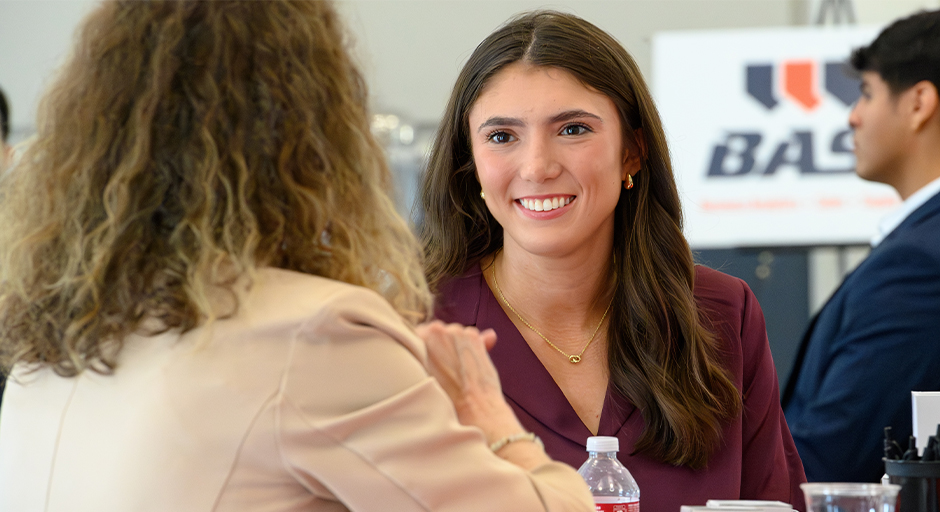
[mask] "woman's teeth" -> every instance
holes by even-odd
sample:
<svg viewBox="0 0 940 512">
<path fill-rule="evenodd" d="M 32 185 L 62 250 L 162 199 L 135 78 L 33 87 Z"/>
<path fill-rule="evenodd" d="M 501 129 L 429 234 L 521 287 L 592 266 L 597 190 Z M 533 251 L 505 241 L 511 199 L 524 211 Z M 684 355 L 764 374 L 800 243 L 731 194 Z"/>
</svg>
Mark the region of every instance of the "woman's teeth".
<svg viewBox="0 0 940 512">
<path fill-rule="evenodd" d="M 523 207 L 532 211 L 550 211 L 564 206 L 572 202 L 573 196 L 559 196 L 557 197 L 543 199 L 521 199 L 519 200 Z"/>
</svg>

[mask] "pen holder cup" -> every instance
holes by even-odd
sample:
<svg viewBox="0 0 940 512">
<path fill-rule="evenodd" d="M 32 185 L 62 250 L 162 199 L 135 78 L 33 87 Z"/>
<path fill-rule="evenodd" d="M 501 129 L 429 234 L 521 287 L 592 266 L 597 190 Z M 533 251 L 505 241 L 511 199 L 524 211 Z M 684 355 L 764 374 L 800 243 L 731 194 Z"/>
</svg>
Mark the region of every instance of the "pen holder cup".
<svg viewBox="0 0 940 512">
<path fill-rule="evenodd" d="M 917 461 L 889 460 L 885 459 L 885 469 L 891 483 L 900 485 L 899 502 L 898 512 L 940 512 L 938 505 L 938 485 L 940 485 L 940 461 Z"/>
</svg>

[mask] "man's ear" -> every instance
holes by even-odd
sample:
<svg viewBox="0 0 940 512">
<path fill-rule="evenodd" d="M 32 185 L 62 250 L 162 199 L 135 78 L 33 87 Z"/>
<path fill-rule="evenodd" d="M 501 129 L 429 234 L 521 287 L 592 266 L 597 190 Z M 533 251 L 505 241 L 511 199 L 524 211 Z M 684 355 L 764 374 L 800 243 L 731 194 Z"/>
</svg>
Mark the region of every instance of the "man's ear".
<svg viewBox="0 0 940 512">
<path fill-rule="evenodd" d="M 923 80 L 911 87 L 905 94 L 910 95 L 910 108 L 912 128 L 919 132 L 928 122 L 937 117 L 940 112 L 940 95 L 935 85 L 931 81 Z"/>
</svg>

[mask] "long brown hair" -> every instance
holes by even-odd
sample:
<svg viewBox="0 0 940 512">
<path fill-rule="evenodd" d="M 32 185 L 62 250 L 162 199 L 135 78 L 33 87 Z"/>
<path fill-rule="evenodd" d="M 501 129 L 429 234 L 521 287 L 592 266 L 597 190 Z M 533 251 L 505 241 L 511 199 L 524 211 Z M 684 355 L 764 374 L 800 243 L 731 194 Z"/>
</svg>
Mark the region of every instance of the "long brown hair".
<svg viewBox="0 0 940 512">
<path fill-rule="evenodd" d="M 392 180 L 380 149 L 369 132 L 364 81 L 348 54 L 346 35 L 330 1 L 285 1 L 124 1 L 106 2 L 85 21 L 71 57 L 42 102 L 36 141 L 0 186 L 0 365 L 6 369 L 18 362 L 50 365 L 66 377 L 88 369 L 111 372 L 125 335 L 157 324 L 155 331 L 188 330 L 234 310 L 217 311 L 210 301 L 210 290 L 220 287 L 235 296 L 235 282 L 253 276 L 257 267 L 270 266 L 328 277 L 381 291 L 401 313 L 416 321 L 429 313 L 430 297 L 422 271 L 420 246 L 386 194 Z"/>
<path fill-rule="evenodd" d="M 433 288 L 445 280 L 462 274 L 470 264 L 502 246 L 502 229 L 479 198 L 480 189 L 471 152 L 468 113 L 490 78 L 511 63 L 518 62 L 566 70 L 588 87 L 607 95 L 619 109 L 626 145 L 646 148 L 646 158 L 631 191 L 622 190 L 615 214 L 614 255 L 617 286 L 610 315 L 608 360 L 612 384 L 641 410 L 647 426 L 634 449 L 669 463 L 701 469 L 720 442 L 723 423 L 741 413 L 741 397 L 721 363 L 719 343 L 693 298 L 694 265 L 691 251 L 681 232 L 682 213 L 661 121 L 646 85 L 632 57 L 613 37 L 581 18 L 560 12 L 542 11 L 520 15 L 494 32 L 477 47 L 458 77 L 432 150 L 421 196 L 425 210 L 422 238 L 426 259 L 426 273 Z M 641 128 L 642 142 L 634 137 Z"/>
</svg>

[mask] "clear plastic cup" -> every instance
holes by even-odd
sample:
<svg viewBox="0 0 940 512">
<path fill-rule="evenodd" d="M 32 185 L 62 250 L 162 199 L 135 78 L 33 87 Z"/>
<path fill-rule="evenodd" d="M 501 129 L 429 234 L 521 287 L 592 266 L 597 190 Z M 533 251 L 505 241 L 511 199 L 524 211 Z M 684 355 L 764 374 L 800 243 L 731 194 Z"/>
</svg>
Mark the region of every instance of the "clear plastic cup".
<svg viewBox="0 0 940 512">
<path fill-rule="evenodd" d="M 800 485 L 804 493 L 808 512 L 895 512 L 898 500 L 898 496 L 901 486 L 892 484 L 836 483 L 805 483 Z"/>
</svg>

